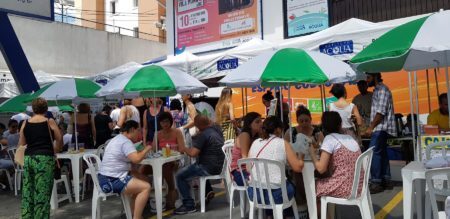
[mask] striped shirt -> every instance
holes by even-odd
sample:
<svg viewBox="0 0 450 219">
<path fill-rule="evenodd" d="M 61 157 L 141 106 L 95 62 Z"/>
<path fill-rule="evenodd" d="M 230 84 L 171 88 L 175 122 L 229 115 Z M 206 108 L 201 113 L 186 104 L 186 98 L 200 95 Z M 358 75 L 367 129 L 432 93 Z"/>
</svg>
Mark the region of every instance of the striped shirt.
<svg viewBox="0 0 450 219">
<path fill-rule="evenodd" d="M 373 131 L 385 131 L 389 134 L 393 136 L 397 135 L 396 131 L 394 111 L 392 94 L 388 87 L 382 83 L 380 83 L 375 87 L 372 98 L 371 115 L 371 123 L 374 119 L 376 114 L 379 113 L 384 116 L 382 121 L 375 127 Z"/>
</svg>

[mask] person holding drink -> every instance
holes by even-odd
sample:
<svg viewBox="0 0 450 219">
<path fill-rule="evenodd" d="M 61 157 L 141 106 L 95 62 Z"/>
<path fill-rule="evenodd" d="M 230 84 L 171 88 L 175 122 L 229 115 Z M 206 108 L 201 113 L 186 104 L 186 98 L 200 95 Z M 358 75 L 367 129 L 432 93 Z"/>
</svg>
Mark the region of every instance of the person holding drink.
<svg viewBox="0 0 450 219">
<path fill-rule="evenodd" d="M 173 127 L 173 118 L 170 112 L 161 112 L 157 119 L 161 128 L 161 130 L 157 132 L 157 138 L 153 138 L 153 145 L 158 145 L 158 148 L 164 151 L 166 156 L 170 156 L 170 152 L 167 151 L 178 151 L 179 146 L 185 148 L 185 144 L 182 132 L 178 129 Z M 170 209 L 174 208 L 174 204 L 176 199 L 177 194 L 175 188 L 175 184 L 173 174 L 177 171 L 178 167 L 176 162 L 170 162 L 163 165 L 163 177 L 167 183 L 168 187 L 168 194 L 166 198 L 166 209 Z M 141 173 L 148 175 L 152 173 L 151 166 L 146 165 L 141 167 Z M 170 149 L 166 149 L 168 145 Z"/>
</svg>

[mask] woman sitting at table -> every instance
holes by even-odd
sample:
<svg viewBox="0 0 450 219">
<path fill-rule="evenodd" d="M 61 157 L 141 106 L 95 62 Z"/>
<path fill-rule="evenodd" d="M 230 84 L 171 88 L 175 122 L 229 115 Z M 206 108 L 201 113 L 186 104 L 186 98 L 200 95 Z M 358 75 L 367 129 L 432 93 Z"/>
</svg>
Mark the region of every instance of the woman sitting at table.
<svg viewBox="0 0 450 219">
<path fill-rule="evenodd" d="M 296 112 L 297 121 L 298 125 L 291 128 L 292 136 L 293 149 L 303 157 L 308 153 L 308 147 L 295 147 L 296 145 L 300 145 L 304 142 L 296 142 L 297 138 L 297 134 L 301 134 L 314 144 L 317 142 L 322 142 L 324 138 L 323 134 L 319 128 L 313 127 L 311 123 L 312 119 L 310 111 L 303 105 L 298 105 Z M 296 190 L 296 198 L 297 204 L 301 205 L 306 203 L 306 194 L 305 194 L 303 178 L 302 173 L 293 174 L 293 178 L 296 185 L 297 185 Z M 288 132 L 286 132 L 284 138 L 288 143 L 290 140 L 289 138 L 291 134 Z"/>
<path fill-rule="evenodd" d="M 172 151 L 178 151 L 178 147 L 184 147 L 185 145 L 184 139 L 181 130 L 173 127 L 173 118 L 170 112 L 162 112 L 157 119 L 162 129 L 157 133 L 157 143 L 155 138 L 153 138 L 153 143 L 154 147 L 158 142 L 158 149 L 162 149 L 163 147 L 167 147 L 168 144 Z M 177 162 L 170 162 L 163 165 L 163 177 L 167 183 L 168 187 L 168 193 L 166 199 L 166 209 L 171 209 L 175 207 L 175 202 L 177 197 L 177 193 L 175 189 L 175 184 L 173 175 L 177 170 Z M 140 172 L 145 175 L 148 175 L 152 173 L 151 166 L 147 165 L 141 167 Z"/>
<path fill-rule="evenodd" d="M 121 133 L 112 139 L 107 145 L 100 168 L 98 176 L 100 187 L 104 193 L 120 193 L 124 192 L 126 195 L 131 196 L 131 207 L 133 209 L 133 218 L 137 219 L 142 218 L 142 213 L 148 200 L 150 191 L 150 185 L 147 181 L 146 177 L 133 171 L 130 174 L 131 164 L 139 164 L 144 159 L 151 148 L 147 146 L 143 150 L 138 152 L 135 147 L 134 142 L 137 142 L 140 134 L 139 131 L 139 123 L 130 119 L 121 126 Z"/>
<path fill-rule="evenodd" d="M 315 169 L 321 174 L 323 178 L 316 180 L 316 193 L 317 197 L 326 196 L 330 196 L 340 198 L 348 198 L 351 192 L 354 175 L 356 161 L 361 153 L 359 145 L 352 136 L 344 134 L 339 134 L 343 132 L 341 127 L 342 121 L 340 116 L 337 112 L 329 111 L 323 113 L 321 121 L 322 121 L 322 128 L 325 135 L 325 138 L 320 148 L 320 159 L 317 159 L 317 150 L 315 147 L 311 146 L 309 150 Z M 361 174 L 359 190 L 362 188 L 363 174 Z"/>
<path fill-rule="evenodd" d="M 297 158 L 296 154 L 293 150 L 289 142 L 285 141 L 282 137 L 283 125 L 280 118 L 275 116 L 270 116 L 263 121 L 262 137 L 254 141 L 250 148 L 249 154 L 248 158 L 263 158 L 278 161 L 284 164 L 288 164 L 294 172 L 301 172 L 304 165 L 304 163 L 302 159 Z M 260 175 L 263 180 L 267 177 L 269 177 L 271 183 L 280 184 L 282 180 L 278 168 L 269 166 L 267 171 L 268 171 L 269 176 L 265 176 L 264 172 L 260 173 Z M 283 202 L 281 187 L 277 189 L 271 189 L 275 204 L 279 204 Z M 290 200 L 294 197 L 295 191 L 294 185 L 290 182 L 286 180 L 286 186 L 288 199 Z M 260 193 L 249 188 L 248 193 L 250 199 L 253 199 L 253 193 Z M 270 203 L 268 194 L 266 189 L 264 192 L 264 198 L 266 203 Z M 256 175 L 253 168 L 250 175 Z"/>
<path fill-rule="evenodd" d="M 255 112 L 251 112 L 244 116 L 243 120 L 243 124 L 242 131 L 237 138 L 234 146 L 232 149 L 232 160 L 230 166 L 232 175 L 234 180 L 238 186 L 244 186 L 243 182 L 242 177 L 237 164 L 237 161 L 242 158 L 247 158 L 249 153 L 250 147 L 254 141 L 258 138 L 262 130 L 262 124 L 261 115 Z M 248 173 L 244 171 L 244 177 L 247 177 Z"/>
</svg>

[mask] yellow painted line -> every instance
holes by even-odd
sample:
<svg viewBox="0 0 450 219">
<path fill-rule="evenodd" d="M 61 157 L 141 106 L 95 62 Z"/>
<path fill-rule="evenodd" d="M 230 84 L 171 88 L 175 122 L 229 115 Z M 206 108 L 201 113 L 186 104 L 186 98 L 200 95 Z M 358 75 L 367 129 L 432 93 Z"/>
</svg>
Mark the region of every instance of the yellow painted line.
<svg viewBox="0 0 450 219">
<path fill-rule="evenodd" d="M 173 215 L 173 213 L 174 209 L 172 209 L 170 210 L 165 211 L 162 213 L 162 217 L 166 217 L 172 215 Z M 223 191 L 215 193 L 215 197 L 219 197 L 220 196 L 225 195 L 225 191 Z M 155 215 L 149 218 L 150 219 L 157 219 L 157 216 Z"/>
<path fill-rule="evenodd" d="M 403 199 L 403 191 L 399 191 L 392 199 L 375 215 L 375 219 L 384 219 Z"/>
</svg>

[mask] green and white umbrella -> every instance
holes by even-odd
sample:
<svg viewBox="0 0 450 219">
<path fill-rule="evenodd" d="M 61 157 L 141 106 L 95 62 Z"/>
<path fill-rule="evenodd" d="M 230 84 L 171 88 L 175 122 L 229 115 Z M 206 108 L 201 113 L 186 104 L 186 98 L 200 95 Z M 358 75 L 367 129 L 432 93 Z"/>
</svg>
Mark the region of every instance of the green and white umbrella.
<svg viewBox="0 0 450 219">
<path fill-rule="evenodd" d="M 383 72 L 398 71 L 402 69 L 409 71 L 421 70 L 431 68 L 447 67 L 450 62 L 450 11 L 447 10 L 436 13 L 407 23 L 399 26 L 387 32 L 376 40 L 349 61 L 356 66 L 356 70 L 367 72 Z"/>
<path fill-rule="evenodd" d="M 0 104 L 0 113 L 15 113 L 27 111 L 31 111 L 31 110 L 26 104 L 30 97 L 30 94 L 21 94 L 17 96 L 9 99 Z M 53 112 L 64 111 L 73 111 L 73 109 L 71 106 L 63 105 L 65 106 L 49 107 L 49 111 Z"/>
<path fill-rule="evenodd" d="M 75 78 L 67 79 L 56 82 L 42 88 L 34 93 L 30 95 L 30 100 L 34 99 L 38 97 L 42 97 L 48 101 L 49 105 L 68 105 L 73 103 L 76 104 L 83 102 L 88 102 L 96 100 L 98 98 L 95 94 L 101 87 L 101 86 L 89 80 L 85 79 Z"/>
<path fill-rule="evenodd" d="M 102 97 L 135 97 L 139 96 L 148 97 L 153 97 L 172 96 L 178 94 L 185 94 L 200 93 L 207 90 L 207 86 L 192 76 L 174 68 L 156 65 L 148 65 L 136 70 L 122 74 L 109 82 L 96 93 L 97 96 Z"/>
<path fill-rule="evenodd" d="M 351 81 L 357 79 L 357 75 L 353 69 L 347 64 L 333 57 L 322 53 L 300 49 L 290 48 L 287 48 L 278 50 L 266 52 L 252 59 L 236 69 L 218 82 L 229 87 L 246 87 L 260 85 L 267 86 L 290 85 L 301 83 L 323 84 L 327 82 L 336 83 Z"/>
</svg>

